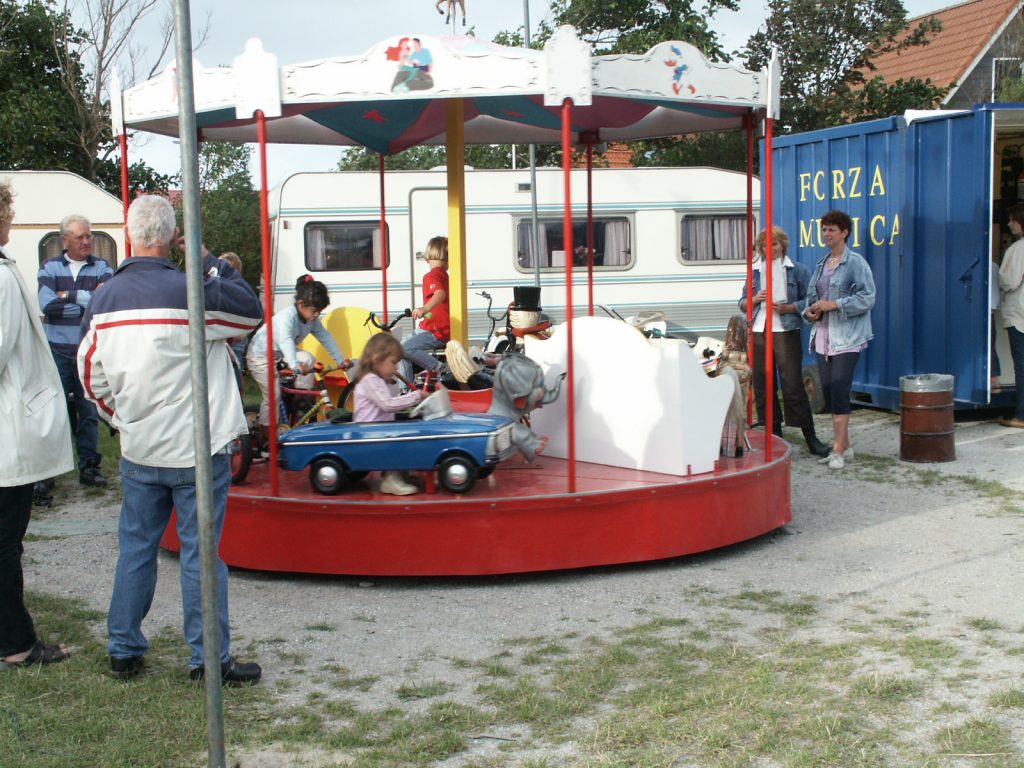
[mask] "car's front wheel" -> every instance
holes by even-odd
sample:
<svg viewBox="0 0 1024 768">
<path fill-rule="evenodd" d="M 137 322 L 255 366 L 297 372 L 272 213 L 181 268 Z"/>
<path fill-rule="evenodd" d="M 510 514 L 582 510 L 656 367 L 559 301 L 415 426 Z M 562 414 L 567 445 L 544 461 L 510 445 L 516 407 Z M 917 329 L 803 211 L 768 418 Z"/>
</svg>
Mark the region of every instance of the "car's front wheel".
<svg viewBox="0 0 1024 768">
<path fill-rule="evenodd" d="M 450 456 L 441 461 L 438 472 L 439 482 L 444 488 L 454 493 L 465 493 L 471 490 L 475 483 L 478 476 L 478 470 L 475 464 L 465 456 Z"/>
<path fill-rule="evenodd" d="M 346 484 L 347 478 L 347 469 L 341 461 L 334 457 L 320 457 L 312 462 L 310 469 L 310 481 L 314 488 L 319 492 L 325 495 L 334 495 L 340 492 Z"/>
</svg>

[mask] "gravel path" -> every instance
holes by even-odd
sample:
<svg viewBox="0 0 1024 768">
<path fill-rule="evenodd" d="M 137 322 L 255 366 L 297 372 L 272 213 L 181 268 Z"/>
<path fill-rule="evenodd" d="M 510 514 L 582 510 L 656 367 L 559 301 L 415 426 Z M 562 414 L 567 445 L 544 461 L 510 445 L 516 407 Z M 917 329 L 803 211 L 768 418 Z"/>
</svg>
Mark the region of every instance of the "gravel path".
<svg viewBox="0 0 1024 768">
<path fill-rule="evenodd" d="M 996 498 L 984 483 L 993 480 L 1019 493 L 1024 490 L 1024 431 L 1002 428 L 993 421 L 968 421 L 957 424 L 957 461 L 942 464 L 912 465 L 898 462 L 899 416 L 859 410 L 850 421 L 853 444 L 861 457 L 842 471 L 828 471 L 797 445 L 793 473 L 793 524 L 759 539 L 719 551 L 661 562 L 509 577 L 402 579 L 292 576 L 236 571 L 230 577 L 235 650 L 264 664 L 266 685 L 290 681 L 279 695 L 299 703 L 317 683 L 309 668 L 336 662 L 355 676 L 379 677 L 370 690 L 356 695 L 365 708 L 396 703 L 394 689 L 409 678 L 450 680 L 457 674 L 451 659 L 483 660 L 500 652 L 509 638 L 550 636 L 576 629 L 596 634 L 635 624 L 650 616 L 689 616 L 700 610 L 698 597 L 728 596 L 747 590 L 774 590 L 790 596 L 814 595 L 836 622 L 869 608 L 882 616 L 926 611 L 929 631 L 957 637 L 970 619 L 988 618 L 1019 634 L 1024 628 L 1024 504 L 1018 496 Z M 29 532 L 46 536 L 27 545 L 26 587 L 80 599 L 99 610 L 106 610 L 116 553 L 116 506 L 89 498 L 75 490 L 74 498 L 32 525 Z M 176 557 L 161 554 L 159 590 L 145 629 L 150 633 L 180 624 Z M 826 640 L 831 622 L 818 621 L 816 632 Z M 469 697 L 473 688 L 468 680 L 452 695 Z M 819 434 L 830 435 L 829 421 L 819 416 Z M 751 612 L 751 633 L 763 618 Z"/>
</svg>

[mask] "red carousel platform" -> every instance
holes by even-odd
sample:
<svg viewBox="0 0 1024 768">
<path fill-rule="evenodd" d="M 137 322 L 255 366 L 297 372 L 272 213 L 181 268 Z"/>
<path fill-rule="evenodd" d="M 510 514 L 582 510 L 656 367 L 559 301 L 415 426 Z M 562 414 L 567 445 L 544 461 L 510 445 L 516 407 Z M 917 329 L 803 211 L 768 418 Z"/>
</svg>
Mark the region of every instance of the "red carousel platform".
<svg viewBox="0 0 1024 768">
<path fill-rule="evenodd" d="M 469 493 L 457 496 L 443 490 L 402 498 L 376 493 L 376 474 L 341 496 L 325 497 L 312 490 L 306 472 L 279 472 L 281 497 L 270 496 L 269 465 L 254 464 L 245 483 L 231 487 L 220 556 L 230 566 L 257 570 L 304 573 L 388 576 L 481 575 L 567 569 L 663 559 L 707 551 L 761 536 L 791 521 L 790 492 L 792 449 L 784 440 L 773 438 L 771 461 L 765 460 L 763 431 L 748 431 L 753 448 L 740 458 L 720 458 L 714 472 L 683 477 L 577 462 L 575 492 L 568 493 L 567 461 L 540 456 L 535 462 L 507 460 Z M 178 550 L 173 518 L 161 543 L 165 549 Z"/>
</svg>

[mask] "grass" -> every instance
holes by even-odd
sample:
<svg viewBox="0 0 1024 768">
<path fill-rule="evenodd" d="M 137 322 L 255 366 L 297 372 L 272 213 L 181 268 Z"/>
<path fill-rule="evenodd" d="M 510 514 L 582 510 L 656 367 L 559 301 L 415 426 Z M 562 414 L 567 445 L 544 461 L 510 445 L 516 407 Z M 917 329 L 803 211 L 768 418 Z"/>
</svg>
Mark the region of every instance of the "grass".
<svg viewBox="0 0 1024 768">
<path fill-rule="evenodd" d="M 915 485 L 922 488 L 935 489 L 942 487 L 959 486 L 960 490 L 969 492 L 977 497 L 992 502 L 997 513 L 1008 515 L 1023 515 L 1024 511 L 1019 492 L 998 481 L 982 479 L 968 475 L 950 474 L 934 469 L 907 466 L 893 461 L 891 457 L 857 452 L 855 463 L 850 465 L 855 472 L 858 480 L 887 484 Z"/>
<path fill-rule="evenodd" d="M 797 768 L 979 765 L 1006 768 L 1024 765 L 1020 729 L 1011 726 L 1024 706 L 1024 690 L 989 671 L 989 694 L 980 693 L 978 668 L 956 679 L 947 676 L 971 660 L 981 640 L 994 634 L 1016 632 L 988 619 L 966 620 L 979 634 L 934 635 L 923 613 L 872 616 L 868 633 L 864 621 L 837 622 L 819 601 L 802 594 L 746 589 L 732 594 L 692 593 L 686 616 L 647 615 L 637 622 L 595 635 L 573 632 L 504 639 L 502 651 L 484 659 L 448 658 L 426 678 L 389 681 L 332 662 L 320 664 L 285 650 L 279 637 L 257 643 L 304 667 L 296 670 L 265 657 L 276 679 L 266 686 L 224 691 L 228 756 L 268 749 L 327 755 L 323 764 L 371 768 L 417 768 L 446 763 L 472 768 L 527 766 L 652 768 L 671 764 L 729 768 L 759 764 Z M 146 674 L 129 685 L 110 680 L 101 640 L 103 615 L 76 602 L 32 593 L 29 601 L 44 639 L 65 638 L 76 650 L 68 664 L 0 673 L 0 768 L 191 766 L 204 763 L 206 750 L 204 689 L 186 682 L 185 650 L 176 627 L 156 632 Z M 986 647 L 987 654 L 1001 654 L 1007 670 L 1018 669 L 1018 657 L 996 647 Z M 339 632 L 331 622 L 306 625 L 308 632 Z M 758 629 L 740 633 L 754 614 Z"/>
</svg>

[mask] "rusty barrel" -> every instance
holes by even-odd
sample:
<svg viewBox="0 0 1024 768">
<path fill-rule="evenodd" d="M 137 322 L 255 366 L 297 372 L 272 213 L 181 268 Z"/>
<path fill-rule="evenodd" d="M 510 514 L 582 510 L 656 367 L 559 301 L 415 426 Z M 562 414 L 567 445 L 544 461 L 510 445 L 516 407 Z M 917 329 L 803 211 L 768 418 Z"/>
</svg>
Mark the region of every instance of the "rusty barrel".
<svg viewBox="0 0 1024 768">
<path fill-rule="evenodd" d="M 954 376 L 946 374 L 921 374 L 900 377 L 901 399 L 900 460 L 912 462 L 945 462 L 955 460 L 954 417 L 953 393 Z"/>
</svg>

